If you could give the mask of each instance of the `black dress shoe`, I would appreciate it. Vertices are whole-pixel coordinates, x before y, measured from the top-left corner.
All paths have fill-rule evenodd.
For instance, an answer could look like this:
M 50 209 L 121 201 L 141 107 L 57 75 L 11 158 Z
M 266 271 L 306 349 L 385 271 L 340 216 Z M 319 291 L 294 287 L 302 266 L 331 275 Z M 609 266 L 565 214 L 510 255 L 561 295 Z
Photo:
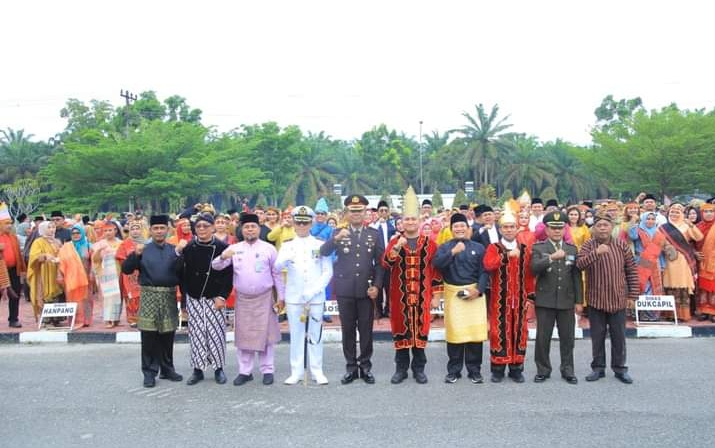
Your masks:
M 405 380 L 408 376 L 407 372 L 403 371 L 396 371 L 391 378 L 390 382 L 393 384 L 398 384 Z
M 226 375 L 221 367 L 214 372 L 215 382 L 218 384 L 225 384 L 227 381 Z
M 342 378 L 341 381 L 342 384 L 348 384 L 359 378 L 359 375 L 357 371 L 352 371 L 354 372 L 346 372 Z
M 144 379 L 143 383 L 143 387 L 147 388 L 151 388 L 155 387 L 156 382 L 154 377 L 149 376 L 145 376 Z
M 362 371 L 361 374 L 362 379 L 368 384 L 374 384 L 375 382 L 375 378 L 373 374 L 369 371 Z
M 173 382 L 179 382 L 183 380 L 183 376 L 174 371 L 172 371 L 167 373 L 163 373 L 158 377 L 161 379 L 167 379 Z
M 14 328 L 22 328 L 22 326 L 20 322 L 18 321 L 13 321 L 9 322 L 9 327 Z
M 416 371 L 418 372 L 413 372 L 413 376 L 415 380 L 418 384 L 425 384 L 429 381 L 425 373 L 421 371 Z
M 525 382 L 525 378 L 522 372 L 518 372 L 516 373 L 510 373 L 509 376 L 514 382 L 519 383 L 523 383 Z
M 631 384 L 633 383 L 633 379 L 631 377 L 627 372 L 622 372 L 624 373 L 615 373 L 615 377 L 623 383 L 626 384 Z
M 593 382 L 605 377 L 605 373 L 602 371 L 595 371 L 595 370 L 585 377 L 586 381 Z
M 491 382 L 496 383 L 500 383 L 503 381 L 504 377 L 503 375 L 498 375 L 492 374 L 491 378 Z
M 240 374 L 234 379 L 233 384 L 235 386 L 240 386 L 244 384 L 249 381 L 253 381 L 253 375 L 251 374 L 248 375 Z
M 567 376 L 563 376 L 563 378 L 566 382 L 570 384 L 575 385 L 578 383 L 578 380 L 576 376 L 570 375 L 565 375 Z
M 274 375 L 271 373 L 266 373 L 263 375 L 262 384 L 265 385 L 270 385 L 274 383 Z
M 542 383 L 546 381 L 549 377 L 550 376 L 537 374 L 536 376 L 535 374 L 534 381 L 536 383 Z
M 192 374 L 188 379 L 186 384 L 190 386 L 196 384 L 204 379 L 204 374 L 202 373 L 204 372 L 199 369 L 194 369 L 193 373 Z

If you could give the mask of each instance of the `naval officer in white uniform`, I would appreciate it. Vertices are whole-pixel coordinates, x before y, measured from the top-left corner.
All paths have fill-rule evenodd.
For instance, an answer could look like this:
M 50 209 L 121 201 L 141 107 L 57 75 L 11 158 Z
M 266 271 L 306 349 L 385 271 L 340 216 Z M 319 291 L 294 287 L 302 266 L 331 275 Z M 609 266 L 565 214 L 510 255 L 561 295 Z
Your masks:
M 309 234 L 315 214 L 311 208 L 306 206 L 296 206 L 292 212 L 296 237 L 283 243 L 277 257 L 276 267 L 287 271 L 285 298 L 290 334 L 290 356 L 291 374 L 283 383 L 290 385 L 296 384 L 303 378 L 304 368 L 304 345 L 306 324 L 304 319 L 308 319 L 308 356 L 311 375 L 317 384 L 327 384 L 328 381 L 322 370 L 323 347 L 322 340 L 322 320 L 325 297 L 325 289 L 330 281 L 333 273 L 331 256 L 320 256 L 320 247 L 324 243 Z

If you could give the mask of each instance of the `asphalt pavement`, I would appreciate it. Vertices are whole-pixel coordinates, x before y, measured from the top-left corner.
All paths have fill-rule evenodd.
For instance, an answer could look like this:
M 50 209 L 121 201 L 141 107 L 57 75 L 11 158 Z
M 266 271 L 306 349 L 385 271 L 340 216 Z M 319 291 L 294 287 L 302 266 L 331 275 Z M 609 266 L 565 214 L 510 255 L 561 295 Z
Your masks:
M 711 338 L 628 340 L 628 364 L 635 383 L 624 386 L 609 371 L 606 378 L 594 383 L 584 382 L 590 360 L 590 340 L 576 341 L 576 371 L 580 384 L 571 386 L 558 377 L 558 369 L 546 383 L 534 384 L 533 343 L 528 347 L 525 384 L 489 382 L 488 362 L 482 368 L 486 383 L 473 385 L 464 377 L 455 384 L 445 384 L 446 350 L 444 343 L 431 343 L 427 350 L 429 384 L 419 386 L 411 377 L 399 386 L 388 383 L 394 369 L 392 344 L 377 342 L 373 359 L 377 384 L 369 386 L 361 381 L 342 386 L 339 380 L 344 370 L 340 344 L 325 345 L 325 371 L 331 383 L 326 386 L 282 385 L 288 374 L 288 343 L 281 343 L 276 350 L 276 385 L 263 386 L 256 368 L 255 380 L 237 388 L 230 383 L 237 373 L 234 346 L 229 346 L 228 384 L 217 385 L 208 371 L 206 380 L 193 387 L 158 379 L 155 389 L 142 388 L 138 344 L 0 345 L 0 391 L 3 401 L 0 423 L 0 446 L 17 448 L 30 447 L 422 447 L 563 446 L 656 447 L 705 446 L 715 437 L 715 382 L 711 381 L 715 367 L 715 340 Z M 175 346 L 175 365 L 186 379 L 190 373 L 187 344 Z M 558 342 L 552 344 L 552 363 L 558 367 Z

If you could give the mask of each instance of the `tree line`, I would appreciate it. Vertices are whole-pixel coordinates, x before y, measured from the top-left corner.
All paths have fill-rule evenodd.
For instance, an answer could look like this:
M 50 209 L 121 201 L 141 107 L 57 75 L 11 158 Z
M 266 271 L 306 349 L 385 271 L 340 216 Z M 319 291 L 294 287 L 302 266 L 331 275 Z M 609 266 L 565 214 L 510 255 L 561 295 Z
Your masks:
M 35 203 L 44 210 L 55 207 L 87 213 L 134 208 L 159 211 L 176 210 L 189 203 L 208 200 L 224 211 L 246 201 L 267 205 L 314 204 L 318 197 L 326 195 L 336 208 L 340 204 L 332 186 L 340 183 L 343 192 L 385 195 L 399 193 L 410 184 L 436 196 L 461 189 L 466 181 L 474 182 L 477 201 L 492 201 L 526 190 L 545 199 L 555 198 L 564 203 L 590 198 L 617 197 L 627 199 L 644 190 L 670 196 L 697 191 L 714 192 L 715 165 L 708 163 L 715 151 L 715 110 L 680 110 L 675 104 L 656 110 L 645 109 L 640 98 L 616 100 L 609 94 L 596 109 L 591 145 L 577 146 L 561 139 L 542 141 L 536 136 L 519 133 L 497 106 L 476 105 L 474 110 L 462 113 L 463 125 L 455 129 L 428 132 L 420 139 L 379 123 L 351 141 L 331 138 L 326 132 L 305 132 L 293 125 L 282 127 L 274 122 L 241 125 L 224 133 L 202 123 L 202 110 L 189 106 L 185 98 L 175 95 L 162 101 L 150 90 L 128 105 L 115 107 L 107 101 L 69 99 L 59 114 L 67 120 L 66 128 L 44 143 L 23 130 L 0 130 L 0 182 L 6 199 Z M 17 189 L 33 193 L 31 198 L 18 198 Z M 422 172 L 420 177 L 420 151 L 422 156 Z

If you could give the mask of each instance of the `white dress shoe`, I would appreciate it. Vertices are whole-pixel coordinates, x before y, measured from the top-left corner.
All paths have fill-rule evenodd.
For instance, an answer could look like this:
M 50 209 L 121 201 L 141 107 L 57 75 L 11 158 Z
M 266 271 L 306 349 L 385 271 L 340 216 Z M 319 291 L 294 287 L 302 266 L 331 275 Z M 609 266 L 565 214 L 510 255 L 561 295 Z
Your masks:
M 288 377 L 284 382 L 285 385 L 294 385 L 301 381 L 302 378 L 300 376 L 296 376 L 292 375 Z
M 328 384 L 328 380 L 326 376 L 322 373 L 317 373 L 319 374 L 314 374 L 314 378 L 317 384 L 320 385 L 324 385 Z

